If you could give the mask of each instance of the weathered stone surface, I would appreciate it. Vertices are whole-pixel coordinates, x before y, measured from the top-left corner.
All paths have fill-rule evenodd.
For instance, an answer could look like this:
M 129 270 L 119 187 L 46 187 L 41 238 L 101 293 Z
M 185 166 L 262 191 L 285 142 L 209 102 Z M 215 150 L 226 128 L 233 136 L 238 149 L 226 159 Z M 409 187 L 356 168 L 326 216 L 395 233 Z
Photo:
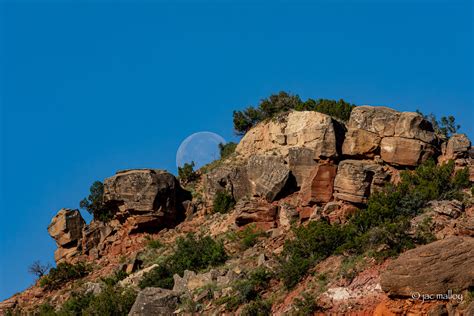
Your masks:
M 278 212 L 279 226 L 282 227 L 289 229 L 293 223 L 294 223 L 298 220 L 299 214 L 297 210 L 294 206 L 284 203 L 282 203 L 279 207 Z
M 290 170 L 292 174 L 295 178 L 297 186 L 301 187 L 306 180 L 310 170 L 317 164 L 315 157 L 316 157 L 314 150 L 309 148 L 301 147 L 294 147 L 289 149 L 288 161 L 288 165 Z
M 434 146 L 418 140 L 399 137 L 384 137 L 381 142 L 381 157 L 384 161 L 394 165 L 409 166 L 416 166 L 422 163 L 432 156 L 435 152 Z
M 379 135 L 372 132 L 361 129 L 355 129 L 353 128 L 348 130 L 342 147 L 342 151 L 343 155 L 351 156 L 372 157 L 379 151 L 380 141 L 381 143 L 381 138 Z
M 48 232 L 50 235 L 56 242 L 58 246 L 67 246 L 73 244 L 77 244 L 77 242 L 82 236 L 82 229 L 86 223 L 78 210 L 66 209 L 61 209 L 52 219 L 52 220 L 48 227 Z
M 310 205 L 316 203 L 327 203 L 332 199 L 333 195 L 333 188 L 335 176 L 336 176 L 337 166 L 329 163 L 321 163 L 314 167 L 313 167 L 301 189 L 300 194 L 303 205 Z
M 437 241 L 430 244 L 417 247 L 402 254 L 395 260 L 389 264 L 387 268 L 381 275 L 381 285 L 383 290 L 391 296 L 410 297 L 413 293 L 428 294 L 443 294 L 451 290 L 458 293 L 474 285 L 474 246 L 474 238 L 468 237 L 451 237 L 446 239 Z
M 381 166 L 370 161 L 350 160 L 344 160 L 339 164 L 334 183 L 334 196 L 339 199 L 342 200 L 355 203 L 365 203 L 368 197 L 373 190 L 382 186 L 387 179 L 387 175 Z
M 247 172 L 250 184 L 252 195 L 262 197 L 269 201 L 273 201 L 283 189 L 288 179 L 290 174 L 288 166 L 280 156 L 260 155 L 255 155 L 250 157 L 247 167 Z
M 381 137 L 390 136 L 394 136 L 395 132 L 395 128 L 401 113 L 390 108 L 379 106 L 358 106 L 352 110 L 350 118 L 347 125 L 349 129 L 359 129 L 371 132 Z
M 175 291 L 159 288 L 154 288 L 148 287 L 139 292 L 135 302 L 130 311 L 128 315 L 131 316 L 144 316 L 167 315 L 172 315 L 177 308 L 179 299 L 178 293 L 174 292 Z
M 436 138 L 433 128 L 430 122 L 423 118 L 420 114 L 412 112 L 400 112 L 385 107 L 361 106 L 356 108 L 352 111 L 348 126 L 348 131 L 342 149 L 343 155 L 354 156 L 358 156 L 372 158 L 380 151 L 382 160 L 395 165 L 414 166 L 424 161 L 435 153 L 433 144 Z
M 236 152 L 243 157 L 247 157 L 251 155 L 269 152 L 275 152 L 281 156 L 286 157 L 290 148 L 295 147 L 303 147 L 312 149 L 315 153 L 315 159 L 334 157 L 337 156 L 337 132 L 335 126 L 331 117 L 327 115 L 313 111 L 294 111 L 275 119 L 260 123 L 249 131 L 242 139 L 236 148 Z
M 277 206 L 270 204 L 263 200 L 257 199 L 247 200 L 243 199 L 243 200 L 238 201 L 235 207 L 236 213 L 236 224 L 239 226 L 243 226 L 252 223 L 258 223 L 267 224 L 272 227 L 274 227 L 277 213 Z
M 450 160 L 455 160 L 461 158 L 465 158 L 469 157 L 469 151 L 471 148 L 471 143 L 467 135 L 463 134 L 455 134 L 450 137 L 447 142 L 442 144 L 442 155 L 438 158 L 442 162 Z
M 225 190 L 233 196 L 236 201 L 250 194 L 250 185 L 247 174 L 247 166 L 242 164 L 225 164 L 214 169 L 205 175 L 204 182 L 204 190 L 206 196 L 211 202 L 216 192 Z
M 100 221 L 93 220 L 90 224 L 85 226 L 83 230 L 82 237 L 83 235 L 82 242 L 82 252 L 87 255 L 92 249 L 96 249 L 103 244 L 104 240 L 109 236 L 113 234 L 115 231 L 114 225 L 110 225 L 110 223 L 106 224 Z
M 432 201 L 428 203 L 428 207 L 432 209 L 435 212 L 439 214 L 448 216 L 453 218 L 457 218 L 462 214 L 463 210 L 463 203 L 457 200 L 445 200 L 441 201 Z
M 151 169 L 137 169 L 117 172 L 115 176 L 108 178 L 104 181 L 104 201 L 107 207 L 118 208 L 119 214 L 118 216 L 127 217 L 133 214 L 140 214 L 145 216 L 140 219 L 135 218 L 137 226 L 152 226 L 156 228 L 160 228 L 173 225 L 184 219 L 184 209 L 182 202 L 191 198 L 189 193 L 181 188 L 176 178 L 171 174 L 163 170 Z
M 57 263 L 64 261 L 67 261 L 80 253 L 80 243 L 82 236 L 82 230 L 85 225 L 85 222 L 78 210 L 65 209 L 61 209 L 53 218 L 48 228 L 48 232 L 53 239 L 55 240 L 58 247 L 54 255 Z

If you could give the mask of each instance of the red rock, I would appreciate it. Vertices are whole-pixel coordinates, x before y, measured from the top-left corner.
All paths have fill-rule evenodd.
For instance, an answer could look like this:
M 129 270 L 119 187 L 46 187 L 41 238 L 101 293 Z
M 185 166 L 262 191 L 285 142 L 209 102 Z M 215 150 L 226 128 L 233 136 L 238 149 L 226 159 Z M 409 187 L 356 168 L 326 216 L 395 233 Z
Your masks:
M 327 203 L 332 199 L 333 195 L 333 190 L 334 180 L 336 175 L 337 167 L 332 164 L 319 164 L 312 168 L 306 180 L 303 184 L 300 195 L 301 195 L 302 205 L 310 205 L 316 203 Z

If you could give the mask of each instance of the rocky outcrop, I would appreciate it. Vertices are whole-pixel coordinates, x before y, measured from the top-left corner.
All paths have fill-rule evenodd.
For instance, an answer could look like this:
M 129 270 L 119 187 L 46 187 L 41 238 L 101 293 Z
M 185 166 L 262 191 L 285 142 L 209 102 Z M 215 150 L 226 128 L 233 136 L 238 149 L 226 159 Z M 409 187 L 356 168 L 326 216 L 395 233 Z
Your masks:
M 320 113 L 312 111 L 294 111 L 287 114 L 284 114 L 277 118 L 260 123 L 245 134 L 235 150 L 240 156 L 245 157 L 256 154 L 261 154 L 269 152 L 273 152 L 280 156 L 285 157 L 289 154 L 289 148 L 298 147 L 308 148 L 314 151 L 314 159 L 329 158 L 338 156 L 338 144 L 339 132 L 338 127 L 330 116 Z
M 118 223 L 106 223 L 99 221 L 93 220 L 90 224 L 85 226 L 82 233 L 82 254 L 89 255 L 93 258 L 99 258 L 100 252 L 104 250 L 106 246 L 105 242 L 106 238 L 110 236 L 115 233 L 117 229 Z
M 277 212 L 277 206 L 270 204 L 263 200 L 259 199 L 255 199 L 249 200 L 244 199 L 239 201 L 238 201 L 235 207 L 236 217 L 235 221 L 238 226 L 244 226 L 248 224 L 254 223 L 257 227 L 266 230 L 275 227 L 276 223 L 275 223 Z
M 179 298 L 178 294 L 174 291 L 160 288 L 154 288 L 148 287 L 139 292 L 135 302 L 130 311 L 128 315 L 131 316 L 151 316 L 172 315 L 178 306 Z
M 127 218 L 137 232 L 142 229 L 169 227 L 179 222 L 184 218 L 184 208 L 181 202 L 191 199 L 190 194 L 183 190 L 180 186 L 176 178 L 171 174 L 163 170 L 151 169 L 137 169 L 133 170 L 118 171 L 115 176 L 108 178 L 104 181 L 104 202 L 106 206 L 117 210 L 117 218 Z
M 441 146 L 442 151 L 442 155 L 439 160 L 442 162 L 449 160 L 454 160 L 462 158 L 469 158 L 469 151 L 471 148 L 471 143 L 468 137 L 464 134 L 454 134 L 449 138 L 447 142 L 443 143 L 442 148 Z
M 354 203 L 365 203 L 370 193 L 384 185 L 388 179 L 388 175 L 384 170 L 382 166 L 370 161 L 352 160 L 344 160 L 339 164 L 334 183 L 334 196 L 338 199 Z
M 238 200 L 249 195 L 250 189 L 250 185 L 247 174 L 247 168 L 246 164 L 239 163 L 235 164 L 227 164 L 219 166 L 208 173 L 204 175 L 204 193 L 211 202 L 216 192 L 225 190 L 231 194 L 235 200 Z
M 306 178 L 301 188 L 300 194 L 302 203 L 304 205 L 311 205 L 317 203 L 326 203 L 332 200 L 333 194 L 334 179 L 335 179 L 337 168 L 338 167 L 331 163 L 320 163 L 312 168 Z
M 431 123 L 424 119 L 420 114 L 411 112 L 400 112 L 385 107 L 361 106 L 356 108 L 352 111 L 348 125 L 348 131 L 342 147 L 343 154 L 348 156 L 372 158 L 376 155 L 380 153 L 382 159 L 386 162 L 394 165 L 407 166 L 415 166 L 433 156 L 435 152 L 434 144 L 436 140 L 435 134 Z
M 275 199 L 285 186 L 290 175 L 290 172 L 282 157 L 266 155 L 255 155 L 250 157 L 247 167 L 247 171 L 250 187 L 251 195 L 265 198 L 268 201 L 272 201 Z
M 426 294 L 446 294 L 450 290 L 459 293 L 468 288 L 474 286 L 474 267 L 474 238 L 468 237 L 451 237 L 446 239 L 437 241 L 430 244 L 418 247 L 402 254 L 388 266 L 381 276 L 381 285 L 383 290 L 391 296 L 404 297 L 412 297 L 413 293 Z
M 55 240 L 58 247 L 55 253 L 55 259 L 57 263 L 68 260 L 69 259 L 80 253 L 81 248 L 82 230 L 85 225 L 85 222 L 78 210 L 66 209 L 61 209 L 53 218 L 48 228 L 48 232 L 53 239 Z

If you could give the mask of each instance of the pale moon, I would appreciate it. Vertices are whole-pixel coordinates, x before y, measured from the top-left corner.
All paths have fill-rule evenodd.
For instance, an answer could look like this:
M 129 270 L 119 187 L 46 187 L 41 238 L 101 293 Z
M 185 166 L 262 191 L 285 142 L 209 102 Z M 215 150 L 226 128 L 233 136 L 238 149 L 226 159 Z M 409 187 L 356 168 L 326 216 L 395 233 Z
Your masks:
M 176 167 L 182 167 L 186 163 L 191 163 L 193 160 L 195 164 L 195 170 L 211 162 L 220 158 L 220 152 L 218 147 L 219 143 L 226 143 L 225 139 L 221 136 L 212 132 L 204 131 L 195 133 L 187 137 L 180 145 L 176 154 Z

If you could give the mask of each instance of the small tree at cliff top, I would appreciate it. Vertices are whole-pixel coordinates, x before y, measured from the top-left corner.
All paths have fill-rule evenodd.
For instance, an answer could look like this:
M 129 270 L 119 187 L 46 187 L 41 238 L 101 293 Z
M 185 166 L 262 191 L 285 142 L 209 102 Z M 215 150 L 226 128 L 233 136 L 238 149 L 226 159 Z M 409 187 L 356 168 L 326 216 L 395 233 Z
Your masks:
M 43 264 L 39 261 L 35 261 L 28 269 L 28 272 L 38 277 L 39 278 L 43 277 L 51 268 L 51 264 L 47 263 L 48 264 Z
M 195 164 L 193 160 L 191 163 L 185 163 L 182 167 L 178 167 L 178 176 L 181 182 L 184 184 L 197 180 L 198 176 L 198 175 L 194 170 L 194 168 Z
M 95 181 L 90 188 L 90 193 L 88 197 L 83 199 L 80 203 L 80 207 L 87 210 L 91 214 L 93 215 L 94 219 L 105 222 L 110 220 L 113 216 L 113 212 L 105 207 L 105 205 L 103 201 L 104 187 L 103 183 L 99 181 Z

